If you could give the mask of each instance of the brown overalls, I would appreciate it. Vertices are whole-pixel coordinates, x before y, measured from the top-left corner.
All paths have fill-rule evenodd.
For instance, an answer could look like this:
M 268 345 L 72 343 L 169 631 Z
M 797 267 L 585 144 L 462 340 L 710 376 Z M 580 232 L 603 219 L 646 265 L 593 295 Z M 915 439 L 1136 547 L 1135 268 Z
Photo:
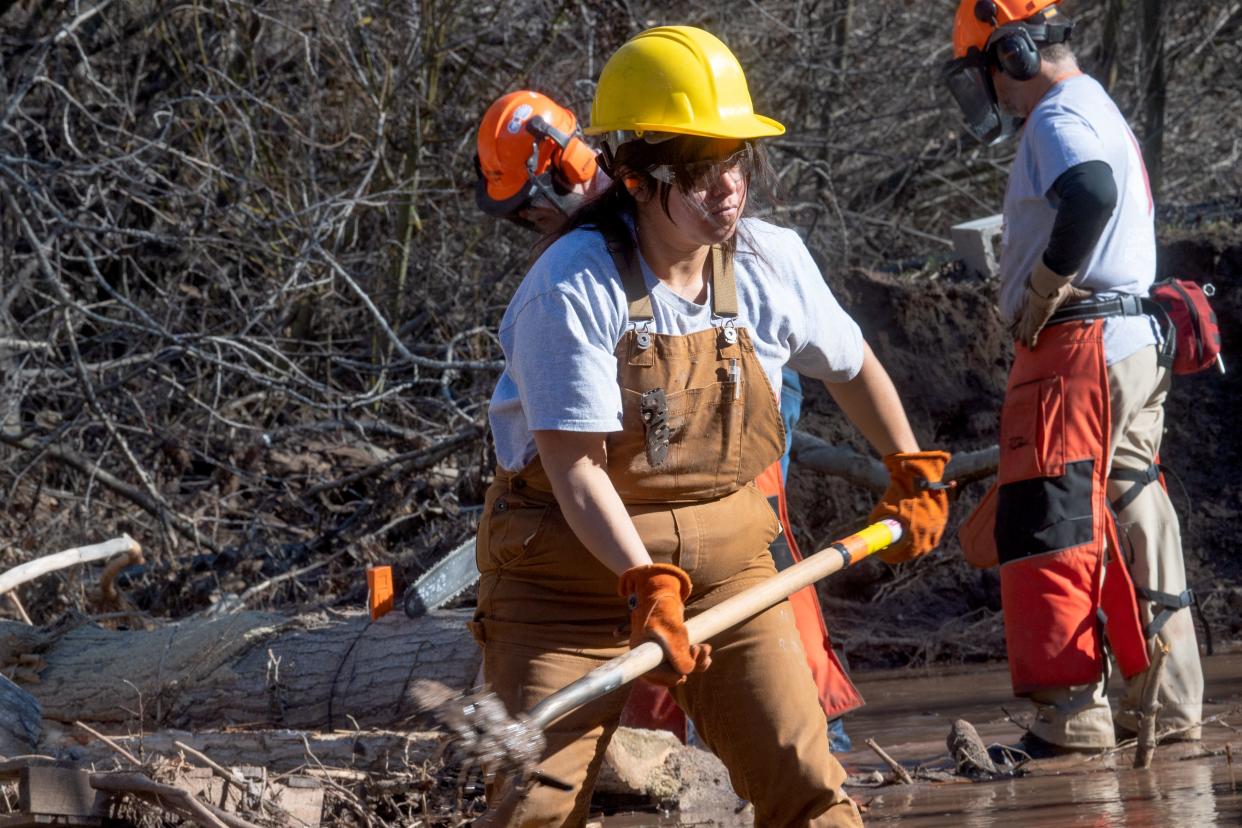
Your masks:
M 745 328 L 736 327 L 737 300 L 731 261 L 713 249 L 712 298 L 716 327 L 684 336 L 651 333 L 651 301 L 633 258 L 617 258 L 629 301 L 630 325 L 615 349 L 623 401 L 623 430 L 607 435 L 608 472 L 654 562 L 676 563 L 690 574 L 695 588 L 687 602 L 688 618 L 772 576 L 776 571 L 767 547 L 779 531 L 776 516 L 752 480 L 780 456 L 784 436 L 778 406 Z M 617 591 L 618 579 L 579 542 L 558 507 L 538 457 L 518 473 L 500 469 L 487 494 L 476 547 L 481 578 L 473 631 L 484 649 L 484 675 L 512 713 L 524 710 L 628 648 L 628 609 Z M 825 719 L 788 602 L 783 602 L 713 640 L 713 666 L 671 691 L 706 743 L 725 763 L 737 793 L 754 804 L 757 826 L 858 826 L 862 818 L 841 788 L 846 773 L 829 751 Z M 547 730 L 548 750 L 539 769 L 574 786 L 569 793 L 536 783 L 524 800 L 493 813 L 496 824 L 528 826 L 582 826 L 597 772 L 630 690 L 623 688 L 558 720 Z M 662 388 L 666 402 L 664 413 L 643 394 Z

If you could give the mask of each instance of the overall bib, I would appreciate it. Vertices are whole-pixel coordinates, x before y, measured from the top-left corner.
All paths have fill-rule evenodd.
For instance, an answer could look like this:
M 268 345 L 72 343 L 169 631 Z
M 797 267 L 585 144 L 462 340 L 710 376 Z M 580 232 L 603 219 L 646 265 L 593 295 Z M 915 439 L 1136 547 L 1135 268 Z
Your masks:
M 637 268 L 620 268 L 629 304 L 630 325 L 615 348 L 623 405 L 622 431 L 607 434 L 608 472 L 654 562 L 672 562 L 688 572 L 695 587 L 685 606 L 688 618 L 774 575 L 775 569 L 768 547 L 779 531 L 776 517 L 753 480 L 780 457 L 785 438 L 775 399 L 746 330 L 735 325 L 737 302 L 731 261 L 714 248 L 712 258 L 713 328 L 682 336 L 652 333 L 650 298 Z M 538 456 L 518 473 L 500 469 L 487 494 L 476 547 L 481 578 L 473 631 L 483 648 L 485 677 L 511 711 L 524 710 L 628 648 L 628 607 L 617 593 L 618 578 L 581 544 L 561 514 Z M 713 665 L 670 692 L 692 719 L 705 744 L 724 761 L 736 792 L 754 804 L 756 824 L 765 826 L 862 825 L 856 808 L 840 788 L 846 774 L 827 748 L 826 722 L 788 602 L 783 602 L 713 640 Z M 546 732 L 549 747 L 539 769 L 572 785 L 568 792 L 536 784 L 524 799 L 500 802 L 491 824 L 530 826 L 578 826 L 584 824 L 595 778 L 630 691 L 623 688 L 554 722 Z

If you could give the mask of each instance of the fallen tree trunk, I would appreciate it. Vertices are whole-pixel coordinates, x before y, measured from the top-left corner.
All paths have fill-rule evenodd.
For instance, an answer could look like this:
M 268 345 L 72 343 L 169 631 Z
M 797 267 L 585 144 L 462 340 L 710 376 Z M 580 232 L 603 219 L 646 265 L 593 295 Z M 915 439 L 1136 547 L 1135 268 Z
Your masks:
M 0 757 L 9 757 L 31 753 L 38 742 L 41 730 L 41 712 L 39 704 L 34 697 L 0 673 Z
M 17 673 L 19 683 L 40 703 L 46 720 L 192 729 L 229 727 L 281 727 L 314 730 L 354 727 L 394 728 L 417 711 L 407 692 L 412 680 L 430 678 L 463 690 L 475 681 L 480 652 L 464 626 L 470 611 L 437 611 L 415 621 L 393 612 L 373 623 L 365 613 L 324 612 L 292 617 L 251 611 L 214 619 L 192 618 L 151 630 L 111 631 L 89 623 L 67 631 L 40 630 L 0 621 L 0 665 L 37 662 L 42 666 Z

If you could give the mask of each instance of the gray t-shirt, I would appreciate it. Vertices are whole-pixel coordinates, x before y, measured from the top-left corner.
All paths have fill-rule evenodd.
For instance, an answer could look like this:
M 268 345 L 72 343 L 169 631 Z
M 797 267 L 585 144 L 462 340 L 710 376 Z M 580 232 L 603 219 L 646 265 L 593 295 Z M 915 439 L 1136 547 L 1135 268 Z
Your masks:
M 519 470 L 537 454 L 531 430 L 609 432 L 621 430 L 622 405 L 614 349 L 628 326 L 628 309 L 621 278 L 598 231 L 578 229 L 557 240 L 532 266 L 509 304 L 498 331 L 507 364 L 493 395 L 489 412 L 498 460 L 506 469 Z M 743 220 L 734 262 L 739 306 L 737 326 L 747 328 L 774 394 L 779 397 L 782 367 L 787 364 L 803 375 L 831 382 L 850 380 L 861 368 L 865 344 L 858 327 L 837 302 L 797 233 L 754 219 Z M 684 335 L 712 327 L 711 302 L 700 305 L 668 290 L 642 262 L 642 271 L 652 297 L 654 333 Z
M 1056 214 L 1052 184 L 1069 168 L 1088 161 L 1104 161 L 1112 168 L 1119 200 L 1092 254 L 1086 259 L 1074 284 L 1101 294 L 1118 293 L 1146 295 L 1156 274 L 1153 204 L 1146 172 L 1137 141 L 1108 93 L 1090 76 L 1078 75 L 1055 84 L 1040 101 L 1025 123 L 1005 194 L 1001 260 L 1001 310 L 1005 317 L 1015 319 L 1021 310 L 1028 276 L 1047 245 Z M 1112 364 L 1155 342 L 1152 321 L 1144 316 L 1106 319 L 1104 334 L 1106 362 Z

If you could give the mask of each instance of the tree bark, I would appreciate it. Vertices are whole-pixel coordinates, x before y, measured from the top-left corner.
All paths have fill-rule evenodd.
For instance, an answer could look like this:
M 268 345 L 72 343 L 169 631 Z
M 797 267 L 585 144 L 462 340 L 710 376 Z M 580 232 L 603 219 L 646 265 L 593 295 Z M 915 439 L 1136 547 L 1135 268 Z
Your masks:
M 38 636 L 12 622 L 0 622 L 0 666 L 42 659 L 40 668 L 19 672 L 30 680 L 25 687 L 42 706 L 45 720 L 193 729 L 233 726 L 298 728 L 312 730 L 363 727 L 394 728 L 417 712 L 407 692 L 413 679 L 430 678 L 463 690 L 473 683 L 479 664 L 479 651 L 464 625 L 470 611 L 437 611 L 414 621 L 394 612 L 373 623 L 365 613 L 318 613 L 293 617 L 252 611 L 215 619 L 192 618 L 151 630 L 112 631 L 90 624 L 59 634 L 45 630 Z
M 1158 199 L 1162 178 L 1162 165 L 1164 126 L 1166 103 L 1165 36 L 1162 20 L 1163 0 L 1142 0 L 1142 64 L 1145 81 L 1143 102 L 1144 126 L 1142 149 L 1152 197 Z
M 40 738 L 42 713 L 38 701 L 29 693 L 0 673 L 0 757 L 10 757 L 32 753 Z
M 1111 93 L 1116 83 L 1118 71 L 1117 60 L 1121 28 L 1121 22 L 1126 0 L 1108 0 L 1105 4 L 1101 43 L 1097 58 L 1096 75 L 1101 84 Z

